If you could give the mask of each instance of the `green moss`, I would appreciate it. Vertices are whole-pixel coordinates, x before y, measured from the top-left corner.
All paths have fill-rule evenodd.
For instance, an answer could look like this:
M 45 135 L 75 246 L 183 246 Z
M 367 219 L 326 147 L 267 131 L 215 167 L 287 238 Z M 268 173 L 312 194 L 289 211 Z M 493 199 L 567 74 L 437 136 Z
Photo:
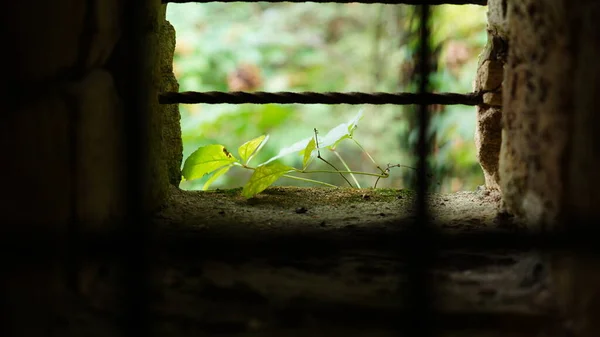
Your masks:
M 229 195 L 240 195 L 243 188 L 241 187 L 237 188 L 227 189 L 217 189 L 213 191 L 210 191 L 213 193 Z
M 399 196 L 400 196 L 404 198 L 411 198 L 415 196 L 416 195 L 415 191 L 407 189 L 399 189 L 401 190 L 397 190 L 398 197 Z
M 288 187 L 278 186 L 269 188 L 252 198 L 248 199 L 241 196 L 242 187 L 230 189 L 219 189 L 207 191 L 197 191 L 195 192 L 206 196 L 211 195 L 214 197 L 234 197 L 237 202 L 241 204 L 260 204 L 267 200 L 271 203 L 284 207 L 289 207 L 297 205 L 320 205 L 324 204 L 335 205 L 343 205 L 360 203 L 379 202 L 392 202 L 396 200 L 411 198 L 415 193 L 409 190 L 389 189 L 374 189 L 370 188 L 364 189 L 347 188 L 305 187 Z

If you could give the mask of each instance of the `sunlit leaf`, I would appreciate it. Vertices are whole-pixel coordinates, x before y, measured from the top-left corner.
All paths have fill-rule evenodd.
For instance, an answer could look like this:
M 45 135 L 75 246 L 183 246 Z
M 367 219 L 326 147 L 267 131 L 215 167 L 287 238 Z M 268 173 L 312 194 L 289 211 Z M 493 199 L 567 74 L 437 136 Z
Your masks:
M 227 172 L 233 165 L 228 165 L 217 170 L 213 173 L 205 183 L 202 188 L 202 190 L 207 190 L 214 181 L 219 177 Z
M 328 132 L 324 137 L 319 139 L 319 148 L 326 148 L 335 149 L 339 143 L 343 140 L 347 138 L 351 138 L 355 129 L 356 129 L 358 121 L 362 118 L 363 114 L 362 108 L 350 121 L 341 124 L 337 126 Z
M 186 180 L 191 180 L 200 178 L 207 174 L 212 172 L 224 166 L 230 165 L 238 161 L 233 155 L 231 155 L 223 145 L 212 144 L 205 146 L 199 148 L 190 155 L 185 161 L 182 173 Z
M 359 121 L 362 119 L 363 115 L 363 109 L 360 109 L 356 116 L 347 123 L 347 127 L 349 136 L 352 137 L 354 132 L 357 127 Z
M 255 154 L 257 154 L 260 149 L 267 142 L 269 135 L 263 135 L 245 143 L 239 147 L 238 152 L 241 158 L 241 160 L 245 165 L 249 162 Z
M 280 152 L 276 156 L 271 158 L 262 164 L 258 165 L 260 166 L 265 165 L 276 160 L 293 153 L 297 153 L 305 149 L 308 143 L 314 137 L 309 137 L 280 150 Z
M 304 168 L 305 170 L 312 160 L 312 159 L 316 157 L 316 146 L 315 139 L 311 138 L 306 147 L 303 151 L 303 170 Z
M 274 162 L 270 164 L 261 166 L 256 169 L 250 179 L 244 187 L 242 191 L 242 195 L 247 198 L 250 198 L 266 189 L 267 188 L 282 176 L 289 172 L 294 171 L 294 168 L 288 166 L 278 162 Z
M 342 123 L 337 126 L 329 131 L 325 136 L 319 137 L 318 142 L 319 148 L 328 148 L 326 147 L 332 148 L 339 142 L 344 139 L 348 137 L 347 127 L 347 123 Z
M 261 143 L 254 153 L 248 158 L 247 164 L 256 156 L 266 143 L 268 141 L 269 137 L 269 135 L 266 135 L 266 137 Z

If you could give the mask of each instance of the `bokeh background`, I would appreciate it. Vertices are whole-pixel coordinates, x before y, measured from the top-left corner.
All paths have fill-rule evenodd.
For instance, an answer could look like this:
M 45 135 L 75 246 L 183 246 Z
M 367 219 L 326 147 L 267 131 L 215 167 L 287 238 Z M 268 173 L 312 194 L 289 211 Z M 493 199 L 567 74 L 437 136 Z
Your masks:
M 290 3 L 254 3 L 238 3 L 172 4 L 168 6 L 167 18 L 175 27 L 177 34 L 174 69 L 182 91 L 375 91 L 416 91 L 418 77 L 416 63 L 420 22 L 415 6 L 378 4 Z M 395 164 L 414 166 L 416 158 L 414 150 L 417 139 L 417 106 L 287 105 L 180 105 L 184 159 L 200 146 L 210 144 L 222 144 L 237 156 L 237 148 L 245 142 L 263 134 L 269 134 L 271 138 L 251 163 L 255 165 L 276 155 L 280 149 L 312 135 L 315 127 L 323 135 L 332 128 L 351 119 L 363 107 L 364 115 L 353 135 L 380 165 Z M 432 74 L 430 79 L 433 92 L 471 92 L 479 54 L 487 41 L 485 6 L 433 6 L 431 21 Z M 473 138 L 476 120 L 474 106 L 431 106 L 432 117 L 429 135 L 432 144 L 430 165 L 434 178 L 433 190 L 443 192 L 474 189 L 483 183 L 483 175 L 477 163 Z M 338 150 L 352 170 L 377 173 L 376 169 L 357 146 L 345 140 Z M 415 183 L 415 171 L 404 168 L 393 168 L 389 178 L 380 180 L 377 187 L 412 188 Z M 229 188 L 243 186 L 252 172 L 241 168 L 234 168 L 212 184 L 211 188 Z M 337 174 L 301 174 L 301 176 L 342 186 L 347 183 Z M 181 181 L 182 189 L 200 189 L 207 177 L 192 181 Z M 301 157 L 292 155 L 280 159 L 285 164 L 301 168 Z M 275 185 L 310 186 L 304 182 L 282 178 Z M 372 186 L 375 178 L 356 176 L 363 187 Z M 339 168 L 344 169 L 334 155 L 324 152 L 324 157 Z M 314 160 L 311 169 L 328 169 L 325 164 Z

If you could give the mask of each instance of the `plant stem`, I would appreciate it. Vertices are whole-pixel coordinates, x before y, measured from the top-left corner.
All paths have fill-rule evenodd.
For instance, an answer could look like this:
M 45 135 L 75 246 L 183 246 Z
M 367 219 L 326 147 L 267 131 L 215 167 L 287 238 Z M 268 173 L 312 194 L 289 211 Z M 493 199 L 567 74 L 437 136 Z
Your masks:
M 287 175 L 283 175 L 283 177 L 289 178 L 302 181 L 316 183 L 324 185 L 335 188 L 339 187 L 338 186 L 320 181 L 311 179 L 305 178 L 289 175 L 285 174 Z
M 370 154 L 368 153 L 356 139 L 352 138 L 351 138 L 358 147 L 366 154 L 375 165 L 377 165 L 377 164 Z
M 384 171 L 376 162 L 368 152 L 364 149 L 360 143 L 353 138 L 351 138 L 354 142 L 369 158 L 372 162 L 382 173 L 383 175 Z
M 342 177 L 350 186 L 352 189 L 353 185 L 350 182 L 334 165 L 330 163 L 322 157 L 321 157 L 320 153 L 320 149 L 318 139 L 318 132 L 316 128 L 314 128 L 314 134 L 315 144 L 317 151 L 317 158 L 320 159 L 330 166 L 334 168 Z
M 334 150 L 332 150 L 336 156 L 340 159 L 341 162 L 349 173 L 352 178 L 354 181 L 357 187 L 357 188 L 361 188 L 361 187 L 355 176 L 351 171 L 349 167 L 338 152 Z
M 377 177 L 381 178 L 385 178 L 389 175 L 385 174 L 382 174 L 366 172 L 356 171 L 349 171 L 329 170 L 312 170 L 308 171 L 300 171 L 298 172 L 307 173 L 344 173 L 362 175 Z

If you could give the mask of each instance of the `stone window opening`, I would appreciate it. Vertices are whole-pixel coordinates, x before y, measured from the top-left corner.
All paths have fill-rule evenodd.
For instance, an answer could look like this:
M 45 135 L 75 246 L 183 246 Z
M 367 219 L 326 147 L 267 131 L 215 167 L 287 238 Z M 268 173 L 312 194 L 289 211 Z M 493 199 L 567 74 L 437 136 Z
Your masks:
M 193 82 L 191 76 L 188 76 L 180 70 L 176 71 L 186 84 L 185 86 L 185 90 L 190 92 L 175 92 L 168 90 L 160 94 L 159 101 L 164 104 L 169 104 L 186 103 L 185 111 L 182 111 L 182 115 L 189 119 L 198 119 L 201 115 L 208 116 L 216 104 L 218 109 L 227 108 L 227 105 L 247 103 L 255 103 L 253 104 L 246 104 L 245 106 L 251 109 L 261 104 L 274 103 L 285 108 L 289 107 L 291 103 L 296 103 L 296 107 L 303 104 L 330 104 L 327 108 L 332 107 L 337 110 L 331 111 L 327 111 L 328 114 L 333 115 L 344 113 L 348 118 L 354 115 L 355 111 L 363 110 L 363 106 L 367 111 L 364 115 L 365 118 L 361 122 L 362 126 L 358 129 L 361 129 L 363 133 L 368 131 L 364 131 L 370 129 L 365 129 L 369 123 L 369 118 L 373 112 L 375 115 L 381 111 L 377 110 L 379 107 L 388 108 L 394 108 L 394 104 L 411 105 L 419 103 L 421 99 L 417 97 L 411 97 L 416 95 L 409 93 L 397 93 L 393 92 L 385 93 L 377 92 L 368 97 L 363 97 L 369 95 L 369 92 L 361 93 L 362 97 L 358 97 L 355 93 L 348 92 L 344 93 L 328 93 L 308 92 L 310 88 L 304 92 L 272 92 L 278 90 L 267 90 L 273 86 L 259 88 L 260 82 L 256 85 L 247 86 L 236 84 L 232 87 L 231 77 L 237 78 L 240 82 L 239 76 L 234 76 L 231 72 L 227 75 L 228 87 L 229 92 L 222 91 L 222 86 L 224 85 L 214 83 L 216 80 L 211 78 L 204 81 L 200 80 L 199 82 L 207 82 L 212 85 L 208 85 L 199 83 L 199 85 L 207 90 L 221 90 L 222 92 L 211 91 L 209 92 L 199 92 L 198 86 L 195 86 L 189 83 Z M 443 94 L 434 94 L 425 100 L 430 104 L 438 106 L 443 105 L 460 104 L 464 104 L 466 107 L 480 104 L 482 100 L 482 92 L 477 92 L 481 88 L 469 88 L 465 90 L 461 90 L 457 93 L 450 93 L 446 96 Z M 383 179 L 379 181 L 379 186 L 387 184 L 391 188 L 397 188 L 409 186 L 414 189 L 415 184 L 414 179 L 407 179 L 405 175 L 413 176 L 413 171 L 409 169 L 398 169 L 397 174 L 392 170 L 391 179 Z M 391 162 L 402 165 L 412 167 L 417 166 L 412 157 L 415 156 L 412 150 L 402 150 L 403 152 L 398 152 L 402 157 L 401 159 L 387 155 L 382 158 L 384 158 L 380 163 L 378 159 L 378 165 L 385 168 L 385 163 Z M 180 62 L 189 64 L 189 59 L 192 59 L 193 50 L 197 48 L 202 49 L 201 47 L 191 47 L 189 40 L 191 39 L 189 32 L 182 40 L 180 48 Z M 259 129 L 258 131 L 248 132 L 244 139 L 238 139 L 230 144 L 222 144 L 226 146 L 235 146 L 239 142 L 240 144 L 248 138 L 248 139 L 256 137 L 264 133 L 268 133 L 271 131 L 261 130 Z M 199 143 L 205 145 L 209 143 L 219 143 L 219 135 L 214 132 L 215 128 L 206 131 L 208 139 L 212 139 L 208 142 L 203 142 L 199 139 L 195 139 L 192 143 Z M 194 189 L 200 189 L 203 183 L 208 177 L 208 174 L 201 182 L 199 178 L 190 183 L 190 181 L 182 181 L 183 189 L 190 189 L 190 188 L 194 182 Z M 403 118 L 412 120 L 417 115 L 417 111 L 408 111 L 396 112 L 395 114 L 399 120 Z M 373 165 L 364 165 L 360 164 L 357 166 L 351 164 L 350 166 L 358 171 L 377 171 Z M 312 131 L 312 122 L 308 122 L 305 126 L 305 132 L 301 134 L 304 137 L 296 136 L 297 139 L 308 137 Z M 369 151 L 384 152 L 382 153 L 390 152 L 395 154 L 396 148 L 397 146 L 399 150 L 401 146 L 397 145 L 394 146 L 390 145 L 379 147 L 392 148 L 387 151 L 381 150 L 373 150 L 369 149 Z M 189 139 L 185 145 L 184 160 L 192 151 L 192 147 L 195 149 L 197 145 L 191 146 Z M 233 184 L 231 183 L 227 186 L 232 187 L 243 186 L 247 179 L 243 179 L 237 178 Z M 438 141 L 436 148 L 441 147 L 448 148 L 452 146 L 446 143 L 452 143 L 451 141 L 444 138 L 443 142 Z M 247 59 L 253 60 L 253 57 L 241 57 L 241 62 L 239 57 L 235 57 L 237 63 L 244 62 L 248 62 Z M 373 186 L 374 181 L 367 181 L 365 178 L 365 182 L 361 181 L 361 185 L 365 187 Z M 441 181 L 446 175 L 443 173 L 436 173 L 436 181 Z M 402 135 L 402 139 L 399 141 L 403 144 L 408 142 L 406 138 L 410 139 L 410 137 Z M 468 144 L 472 144 L 471 137 L 462 135 L 461 140 L 466 138 Z M 277 141 L 276 138 L 271 137 L 271 141 L 269 142 L 273 148 Z M 333 126 L 338 124 L 334 122 L 332 123 L 320 125 L 324 130 L 328 125 Z M 226 37 L 230 35 L 234 35 L 243 40 L 240 36 L 239 30 L 236 34 L 232 33 L 224 35 Z M 475 189 L 475 186 L 471 180 L 467 190 Z M 388 138 L 398 139 L 392 132 L 389 132 Z M 343 185 L 341 180 L 333 183 L 342 187 L 349 185 Z M 352 155 L 358 156 L 362 154 L 357 149 L 356 153 L 351 151 Z M 223 63 L 230 65 L 235 62 L 228 59 Z M 214 31 L 205 31 L 205 33 L 214 37 Z M 281 184 L 294 181 L 283 178 Z M 280 71 L 279 77 L 285 77 L 285 71 Z M 192 6 L 184 12 L 190 13 L 193 6 Z M 450 175 L 458 170 L 450 168 L 451 172 Z M 403 63 L 413 63 L 412 61 L 404 60 Z M 408 81 L 408 78 L 401 78 L 400 81 Z M 469 91 L 469 94 L 461 95 L 460 93 Z M 346 103 L 355 104 L 360 104 L 359 106 L 349 105 Z M 469 154 L 476 152 L 471 149 L 469 149 Z M 179 6 L 176 4 L 172 4 L 170 8 Z M 366 58 L 363 63 L 371 63 Z M 476 56 L 478 54 L 479 50 L 472 53 Z M 263 91 L 252 93 L 257 90 L 266 90 L 267 92 Z M 187 139 L 194 138 L 190 136 L 188 131 Z M 463 185 L 463 188 L 458 187 L 458 190 L 462 190 L 466 188 Z M 203 117 L 199 119 L 208 118 L 210 121 L 212 117 Z M 461 6 L 454 6 L 450 5 L 447 7 L 455 7 L 459 8 Z M 377 159 L 378 157 L 376 152 L 373 156 Z M 475 110 L 473 107 L 472 110 L 464 113 L 469 113 Z M 202 132 L 198 126 L 198 134 Z M 392 142 L 391 140 L 383 143 L 387 144 Z M 243 23 L 237 22 L 237 27 Z M 489 100 L 489 94 L 484 97 Z M 370 6 L 368 5 L 362 5 L 363 8 Z M 373 128 L 379 132 L 383 130 Z M 390 114 L 387 109 L 384 113 Z M 323 131 L 320 127 L 319 130 L 322 134 Z M 340 177 L 337 175 L 332 175 L 332 177 Z M 186 119 L 186 125 L 190 124 Z M 443 169 L 445 173 L 449 169 Z M 457 189 L 456 185 L 453 189 L 453 191 Z M 204 24 L 200 26 L 211 25 L 209 24 Z M 468 2 L 460 1 L 460 3 L 466 3 Z M 417 131 L 418 127 L 415 127 L 415 132 Z M 377 8 L 376 5 L 370 8 Z M 449 62 L 459 62 L 457 61 L 446 61 Z M 391 89 L 399 90 L 396 87 Z M 449 90 L 445 89 L 445 91 L 452 91 L 452 89 Z M 303 35 L 300 31 L 298 35 Z M 246 89 L 246 93 L 243 93 L 244 89 Z M 403 149 L 408 145 L 403 145 Z M 241 63 L 243 66 L 248 64 Z M 475 8 L 480 6 L 471 6 Z M 454 58 L 459 58 L 462 56 L 458 56 Z M 208 62 L 199 62 L 203 64 Z M 360 141 L 361 137 L 359 136 L 358 140 Z M 235 153 L 235 147 L 233 151 L 232 153 Z M 315 186 L 321 186 L 319 185 L 312 184 Z M 183 3 L 187 1 L 179 1 Z M 393 6 L 385 6 L 388 8 Z M 346 72 L 344 69 L 340 71 Z M 407 116 L 405 118 L 402 113 Z M 331 159 L 335 159 L 333 155 Z M 440 170 L 440 168 L 436 168 L 436 170 Z M 353 180 L 351 184 L 355 184 Z M 256 68 L 253 73 L 256 73 Z M 225 125 L 226 129 L 229 126 Z M 476 161 L 473 156 L 473 161 Z M 442 165 L 434 165 L 437 166 L 444 166 Z M 177 8 L 180 9 L 185 6 Z M 363 82 L 370 82 L 366 80 Z M 335 87 L 334 90 L 328 90 L 331 91 L 335 91 Z M 362 177 L 356 176 L 360 179 Z M 254 61 L 248 61 L 252 63 Z M 261 113 L 255 113 L 258 115 Z M 289 142 L 290 140 L 284 140 Z M 404 89 L 408 91 L 409 89 Z M 445 152 L 449 150 L 444 150 Z M 452 165 L 447 166 L 452 167 Z
M 319 93 L 260 93 L 242 92 L 231 93 L 223 92 L 188 92 L 180 93 L 166 89 L 159 94 L 159 101 L 166 106 L 174 106 L 178 103 L 207 103 L 211 104 L 226 103 L 240 104 L 245 103 L 255 103 L 259 104 L 270 103 L 322 103 L 329 104 L 333 101 L 371 102 L 375 104 L 388 103 L 396 104 L 419 103 L 422 99 L 413 94 L 405 93 L 392 94 L 384 93 L 359 98 L 351 93 L 347 94 L 341 93 L 334 97 L 330 95 L 323 95 L 316 97 Z M 459 196 L 460 201 L 451 207 L 458 207 L 462 210 L 455 213 L 463 213 L 467 210 L 474 210 L 468 199 L 474 196 L 478 199 L 485 199 L 487 208 L 481 208 L 473 211 L 473 217 L 478 217 L 479 212 L 483 211 L 486 223 L 499 221 L 494 217 L 494 207 L 500 200 L 497 184 L 497 176 L 493 167 L 489 168 L 485 160 L 490 156 L 494 158 L 494 151 L 499 151 L 499 147 L 494 147 L 498 140 L 492 137 L 499 126 L 481 118 L 478 128 L 476 139 L 483 168 L 486 173 L 486 188 Z M 481 58 L 477 79 L 472 94 L 463 95 L 457 94 L 452 98 L 443 94 L 431 96 L 425 100 L 432 104 L 454 104 L 479 105 L 479 109 L 489 109 L 494 108 L 498 111 L 501 98 L 498 88 L 502 80 L 502 75 L 497 66 L 499 62 L 493 63 L 491 59 L 496 60 L 497 49 L 491 51 L 491 47 L 487 45 L 486 55 Z M 366 213 L 381 214 L 380 217 L 387 217 L 386 212 L 379 212 L 375 209 L 369 209 L 364 212 L 357 210 L 357 216 L 344 216 L 331 212 L 338 221 L 345 218 L 352 218 L 360 222 L 366 220 L 359 214 Z M 333 195 L 338 195 L 333 199 L 354 198 L 352 194 L 357 194 L 368 200 L 372 196 L 362 191 L 351 192 L 345 197 L 336 191 L 327 191 Z M 387 197 L 375 195 L 376 200 L 389 200 L 393 193 L 398 200 L 404 198 L 401 192 L 383 192 Z M 268 198 L 271 192 L 267 191 L 248 203 L 259 202 L 260 198 Z M 458 1 L 457 4 L 472 3 L 483 4 L 485 1 Z M 227 214 L 226 207 L 217 207 L 221 215 Z M 307 209 L 309 205 L 298 205 L 293 208 Z M 450 197 L 443 196 L 440 204 L 447 205 L 444 200 Z M 441 216 L 439 221 L 452 221 L 452 215 L 449 220 Z M 320 199 L 313 202 L 303 202 L 309 204 L 320 204 Z M 182 191 L 176 191 L 180 195 L 192 195 Z M 270 222 L 276 222 L 278 218 L 268 217 Z M 189 1 L 175 1 L 172 6 Z M 290 199 L 284 204 L 294 204 Z M 459 204 L 463 199 L 467 202 L 463 205 Z M 281 191 L 281 197 L 285 198 L 285 194 Z M 395 207 L 387 204 L 388 209 Z M 439 3 L 449 3 L 443 0 Z M 488 175 L 494 178 L 487 179 Z M 376 190 L 371 193 L 378 194 Z M 326 220 L 319 222 L 325 224 Z
M 471 317 L 477 320 L 490 313 L 481 307 L 467 314 L 460 305 L 451 305 L 464 301 L 468 305 L 490 305 L 492 312 L 504 312 L 506 323 L 520 321 L 520 314 L 503 305 L 527 299 L 522 307 L 530 316 L 512 330 L 502 323 L 481 323 L 482 329 L 501 330 L 507 328 L 513 335 L 529 329 L 546 333 L 563 329 L 554 324 L 555 294 L 562 291 L 551 287 L 549 273 L 555 277 L 562 272 L 551 268 L 547 258 L 524 241 L 499 240 L 503 233 L 510 235 L 514 230 L 535 228 L 534 224 L 553 221 L 549 218 L 543 219 L 539 197 L 527 195 L 519 207 L 511 197 L 506 200 L 502 196 L 517 194 L 514 186 L 523 178 L 513 179 L 515 171 L 511 167 L 509 149 L 506 123 L 511 120 L 501 115 L 505 100 L 502 89 L 515 86 L 504 81 L 509 61 L 509 41 L 520 34 L 509 29 L 510 12 L 514 16 L 523 13 L 520 5 L 504 0 L 489 0 L 488 4 L 488 43 L 480 58 L 473 91 L 483 94 L 477 108 L 477 127 L 475 141 L 477 156 L 485 175 L 485 188 L 475 193 L 464 193 L 465 204 L 453 204 L 459 195 L 433 197 L 429 202 L 433 222 L 465 239 L 465 250 L 441 249 L 438 256 L 454 271 L 432 269 L 452 281 L 442 286 L 450 301 L 439 305 L 462 317 Z M 336 195 L 335 191 L 326 194 L 304 193 L 298 189 L 275 188 L 245 204 L 229 198 L 222 193 L 195 194 L 198 199 L 183 197 L 174 203 L 202 205 L 212 199 L 217 200 L 217 206 L 210 206 L 214 214 L 207 215 L 206 207 L 199 212 L 188 211 L 207 222 L 226 226 L 222 229 L 210 228 L 217 237 L 237 237 L 234 242 L 248 244 L 246 235 L 256 234 L 248 226 L 257 225 L 263 229 L 264 236 L 252 236 L 259 243 L 251 247 L 261 246 L 259 255 L 285 247 L 293 251 L 309 246 L 320 254 L 332 247 L 347 252 L 348 248 L 365 252 L 381 254 L 405 242 L 392 234 L 394 225 L 412 217 L 414 196 L 401 194 L 383 195 Z M 303 298 L 310 304 L 300 312 L 318 321 L 320 301 L 309 296 Z M 342 292 L 332 294 L 324 301 L 333 305 L 349 294 Z M 488 249 L 484 254 L 466 247 L 475 242 Z M 373 259 L 368 263 L 384 274 L 380 259 Z M 163 213 L 168 218 L 180 214 L 181 210 L 176 207 Z M 253 220 L 248 220 L 249 208 L 259 211 Z M 318 205 L 333 202 L 329 209 L 304 205 L 311 204 Z M 199 101 L 209 98 L 191 94 L 186 98 Z M 246 278 L 247 285 L 256 290 L 260 285 Z M 339 203 L 339 199 L 354 200 L 358 203 L 344 205 Z M 393 236 L 388 247 L 384 242 L 386 234 Z M 163 100 L 177 99 L 177 95 L 164 95 Z M 397 203 L 382 212 L 386 202 Z M 518 247 L 509 254 L 503 248 L 509 247 Z M 398 206 L 402 210 L 398 214 L 391 210 Z M 498 283 L 482 281 L 487 278 L 495 279 Z M 293 288 L 282 287 L 282 292 L 288 292 Z M 369 203 L 378 204 L 377 208 L 369 208 Z M 449 213 L 444 213 L 443 206 L 449 206 Z M 265 321 L 258 319 L 256 329 Z M 363 254 L 348 253 L 355 258 Z M 481 265 L 476 265 L 475 259 L 481 259 Z M 328 219 L 322 214 L 334 214 Z M 217 271 L 213 270 L 212 275 L 218 278 Z M 336 208 L 340 213 L 330 212 Z M 224 102 L 228 97 L 219 97 Z
M 7 52 L 6 81 L 1 130 L 6 197 L 0 205 L 3 218 L 1 245 L 11 253 L 1 256 L 5 272 L 0 289 L 1 334 L 9 336 L 222 335 L 339 335 L 350 336 L 433 335 L 437 332 L 459 333 L 463 336 L 562 336 L 593 337 L 600 335 L 597 317 L 600 296 L 595 222 L 600 216 L 597 173 L 600 167 L 597 133 L 600 79 L 598 19 L 600 8 L 595 0 L 489 0 L 490 59 L 482 60 L 477 85 L 488 86 L 498 65 L 486 60 L 503 61 L 502 89 L 492 91 L 479 111 L 480 157 L 496 153 L 498 124 L 501 136 L 497 168 L 481 163 L 499 192 L 457 193 L 465 202 L 458 205 L 452 196 L 433 195 L 427 201 L 434 209 L 428 227 L 415 226 L 426 212 L 423 193 L 325 194 L 306 189 L 276 188 L 248 202 L 222 191 L 205 193 L 180 191 L 181 137 L 176 104 L 159 104 L 161 93 L 179 91 L 172 70 L 174 31 L 165 20 L 166 6 L 158 1 L 87 0 L 46 3 L 13 2 L 2 10 L 2 37 L 12 52 Z M 559 229 L 578 235 L 559 237 L 558 243 L 536 233 Z M 490 110 L 501 97 L 501 116 Z
M 399 248 L 407 254 L 415 247 L 403 238 L 402 222 L 409 227 L 418 212 L 418 195 L 412 192 L 394 191 L 329 190 L 324 193 L 309 188 L 275 187 L 266 190 L 252 199 L 246 200 L 227 191 L 183 191 L 173 187 L 167 207 L 159 213 L 161 226 L 187 228 L 180 235 L 196 245 L 204 246 L 203 254 L 237 259 L 239 254 L 228 250 L 252 250 L 255 257 L 254 263 L 274 262 L 270 256 L 274 251 L 298 254 L 298 258 L 282 258 L 279 262 L 293 269 L 299 268 L 295 263 L 308 264 L 308 278 L 314 277 L 315 257 L 319 256 L 339 267 L 348 265 L 336 259 L 349 254 L 350 259 L 358 259 L 372 266 L 361 265 L 360 270 L 373 268 L 384 274 L 390 273 L 379 259 L 393 258 Z M 483 168 L 486 173 L 486 188 L 473 192 L 460 192 L 453 195 L 435 195 L 426 201 L 434 223 L 448 233 L 467 237 L 464 242 L 469 242 L 468 234 L 481 235 L 480 244 L 486 242 L 500 250 L 491 249 L 485 253 L 452 249 L 442 251 L 441 260 L 447 263 L 447 268 L 433 269 L 451 280 L 442 286 L 449 299 L 440 304 L 444 309 L 467 317 L 464 307 L 452 305 L 460 298 L 467 306 L 482 301 L 487 296 L 496 300 L 497 290 L 485 290 L 486 286 L 499 287 L 479 281 L 483 277 L 496 277 L 498 282 L 507 285 L 498 301 L 508 303 L 513 300 L 518 287 L 528 288 L 526 298 L 539 302 L 527 308 L 537 315 L 538 306 L 548 305 L 544 296 L 546 268 L 538 253 L 529 249 L 518 249 L 512 254 L 502 253 L 502 246 L 494 246 L 493 237 L 486 239 L 489 230 L 512 230 L 520 225 L 501 213 L 501 198 L 495 168 L 488 165 L 487 156 L 498 156 L 499 148 L 496 132 L 500 126 L 498 118 L 502 103 L 501 91 L 505 58 L 501 37 L 490 28 L 490 38 L 480 62 L 473 90 L 477 94 L 456 98 L 472 105 L 477 105 L 479 120 L 476 142 Z M 326 103 L 333 98 L 310 93 L 302 95 L 258 93 L 192 92 L 183 93 L 162 92 L 159 100 L 166 106 L 177 103 L 276 103 L 297 102 L 310 103 L 317 99 Z M 323 303 L 310 296 L 302 297 L 310 305 L 301 312 L 307 315 L 320 315 L 317 307 L 326 303 L 335 307 L 344 296 L 351 296 L 352 289 L 332 293 Z M 250 286 L 253 294 L 262 296 L 269 291 L 250 277 L 230 275 L 245 286 Z M 205 272 L 210 281 L 220 283 L 220 265 L 208 267 Z M 271 272 L 271 267 L 262 265 L 253 267 L 245 266 L 251 275 L 259 275 Z M 384 98 L 393 101 L 412 99 L 414 104 L 420 102 L 418 96 L 390 95 Z M 265 282 L 279 282 L 284 276 L 275 271 L 273 278 L 257 276 Z M 247 329 L 259 331 L 265 320 L 256 318 Z M 426 248 L 423 256 L 404 260 L 400 264 L 416 262 L 427 256 Z M 234 291 L 230 283 L 214 288 Z M 372 279 L 371 271 L 367 271 L 358 278 Z M 341 96 L 337 100 L 351 100 L 353 95 Z M 283 286 L 279 291 L 288 292 L 293 288 Z M 373 259 L 365 258 L 363 254 L 380 256 Z M 371 100 L 383 99 L 379 96 L 368 96 Z M 509 313 L 511 319 L 519 316 L 515 313 Z M 444 100 L 443 94 L 432 99 Z M 486 314 L 484 309 L 473 317 Z M 497 329 L 497 325 L 492 324 L 486 328 Z M 290 300 L 290 296 L 282 295 L 285 301 Z M 492 11 L 502 5 L 498 1 Z

